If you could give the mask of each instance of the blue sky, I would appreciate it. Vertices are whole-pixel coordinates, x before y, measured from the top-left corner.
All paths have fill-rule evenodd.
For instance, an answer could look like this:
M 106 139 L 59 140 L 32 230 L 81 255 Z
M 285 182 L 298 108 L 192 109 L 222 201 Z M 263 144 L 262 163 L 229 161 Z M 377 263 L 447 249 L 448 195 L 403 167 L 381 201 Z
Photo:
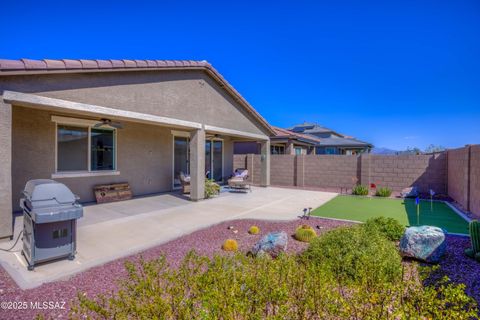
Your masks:
M 480 142 L 480 4 L 479 0 L 431 1 L 363 1 L 186 1 L 124 1 L 38 2 L 10 1 L 3 3 L 0 24 L 0 57 L 13 59 L 24 58 L 175 59 L 197 59 L 210 61 L 272 125 L 287 126 L 305 121 L 313 121 L 373 143 L 377 146 L 401 149 L 411 146 L 425 147 L 431 143 L 451 147 Z

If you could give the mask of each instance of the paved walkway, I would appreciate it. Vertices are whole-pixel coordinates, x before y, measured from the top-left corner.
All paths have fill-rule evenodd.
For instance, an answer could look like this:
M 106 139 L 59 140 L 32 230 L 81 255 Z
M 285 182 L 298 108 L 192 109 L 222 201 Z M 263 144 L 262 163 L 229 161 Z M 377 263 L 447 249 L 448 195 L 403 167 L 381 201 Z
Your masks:
M 85 206 L 83 218 L 78 221 L 77 253 L 75 261 L 63 260 L 36 266 L 34 271 L 27 271 L 25 261 L 21 254 L 21 240 L 13 253 L 0 252 L 0 263 L 12 277 L 20 287 L 24 289 L 38 286 L 45 282 L 63 279 L 97 265 L 129 255 L 169 241 L 186 234 L 224 221 L 238 219 L 291 220 L 297 218 L 302 212 L 303 208 L 309 207 L 316 208 L 337 195 L 333 193 L 279 188 L 252 188 L 252 193 L 223 193 L 216 198 L 198 202 L 190 202 L 175 194 L 165 194 L 106 204 Z M 15 239 L 22 228 L 23 218 L 19 217 L 15 222 Z M 1 248 L 11 247 L 12 241 L 0 243 Z

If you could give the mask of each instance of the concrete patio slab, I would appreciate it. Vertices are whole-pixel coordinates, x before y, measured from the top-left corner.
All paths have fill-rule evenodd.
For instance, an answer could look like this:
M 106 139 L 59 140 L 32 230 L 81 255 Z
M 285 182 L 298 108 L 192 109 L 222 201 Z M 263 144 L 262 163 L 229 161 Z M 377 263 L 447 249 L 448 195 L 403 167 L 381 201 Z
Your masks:
M 164 194 L 134 199 L 120 202 L 96 205 L 88 205 L 84 207 L 84 217 L 78 221 L 77 252 L 75 261 L 62 260 L 36 266 L 35 271 L 27 271 L 26 263 L 20 252 L 22 244 L 20 240 L 13 252 L 0 252 L 0 263 L 22 289 L 33 288 L 43 283 L 67 278 L 94 266 L 142 251 L 149 248 L 169 241 L 186 234 L 224 221 L 239 219 L 292 220 L 302 214 L 303 208 L 315 208 L 335 197 L 336 193 L 269 187 L 271 188 L 253 188 L 252 193 L 233 193 L 225 192 L 216 198 L 197 202 L 191 202 L 176 194 Z M 17 217 L 15 221 L 14 240 L 22 229 L 23 217 Z M 2 248 L 10 247 L 14 241 L 0 243 Z

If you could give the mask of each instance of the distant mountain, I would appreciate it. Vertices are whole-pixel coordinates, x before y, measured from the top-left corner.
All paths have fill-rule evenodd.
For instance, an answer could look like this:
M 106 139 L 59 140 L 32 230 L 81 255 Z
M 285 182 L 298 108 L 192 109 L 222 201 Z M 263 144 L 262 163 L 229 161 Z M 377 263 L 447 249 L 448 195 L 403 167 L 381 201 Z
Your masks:
M 387 148 L 377 147 L 376 147 L 372 149 L 371 153 L 373 154 L 390 155 L 394 155 L 398 153 L 399 153 L 399 151 Z

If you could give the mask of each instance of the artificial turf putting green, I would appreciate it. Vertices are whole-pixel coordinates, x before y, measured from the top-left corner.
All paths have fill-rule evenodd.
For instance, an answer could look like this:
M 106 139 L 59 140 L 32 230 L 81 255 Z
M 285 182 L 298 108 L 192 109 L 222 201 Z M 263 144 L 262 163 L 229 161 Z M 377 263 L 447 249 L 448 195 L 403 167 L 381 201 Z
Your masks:
M 429 225 L 440 227 L 451 233 L 455 233 L 468 234 L 468 223 L 443 202 L 435 202 L 431 203 L 427 200 L 420 200 L 420 208 L 419 223 L 417 223 L 417 210 L 414 199 L 405 199 L 377 198 L 350 196 L 338 196 L 313 211 L 311 215 L 339 219 L 351 220 L 363 222 L 370 218 L 381 216 L 394 218 L 402 224 L 406 226 Z

